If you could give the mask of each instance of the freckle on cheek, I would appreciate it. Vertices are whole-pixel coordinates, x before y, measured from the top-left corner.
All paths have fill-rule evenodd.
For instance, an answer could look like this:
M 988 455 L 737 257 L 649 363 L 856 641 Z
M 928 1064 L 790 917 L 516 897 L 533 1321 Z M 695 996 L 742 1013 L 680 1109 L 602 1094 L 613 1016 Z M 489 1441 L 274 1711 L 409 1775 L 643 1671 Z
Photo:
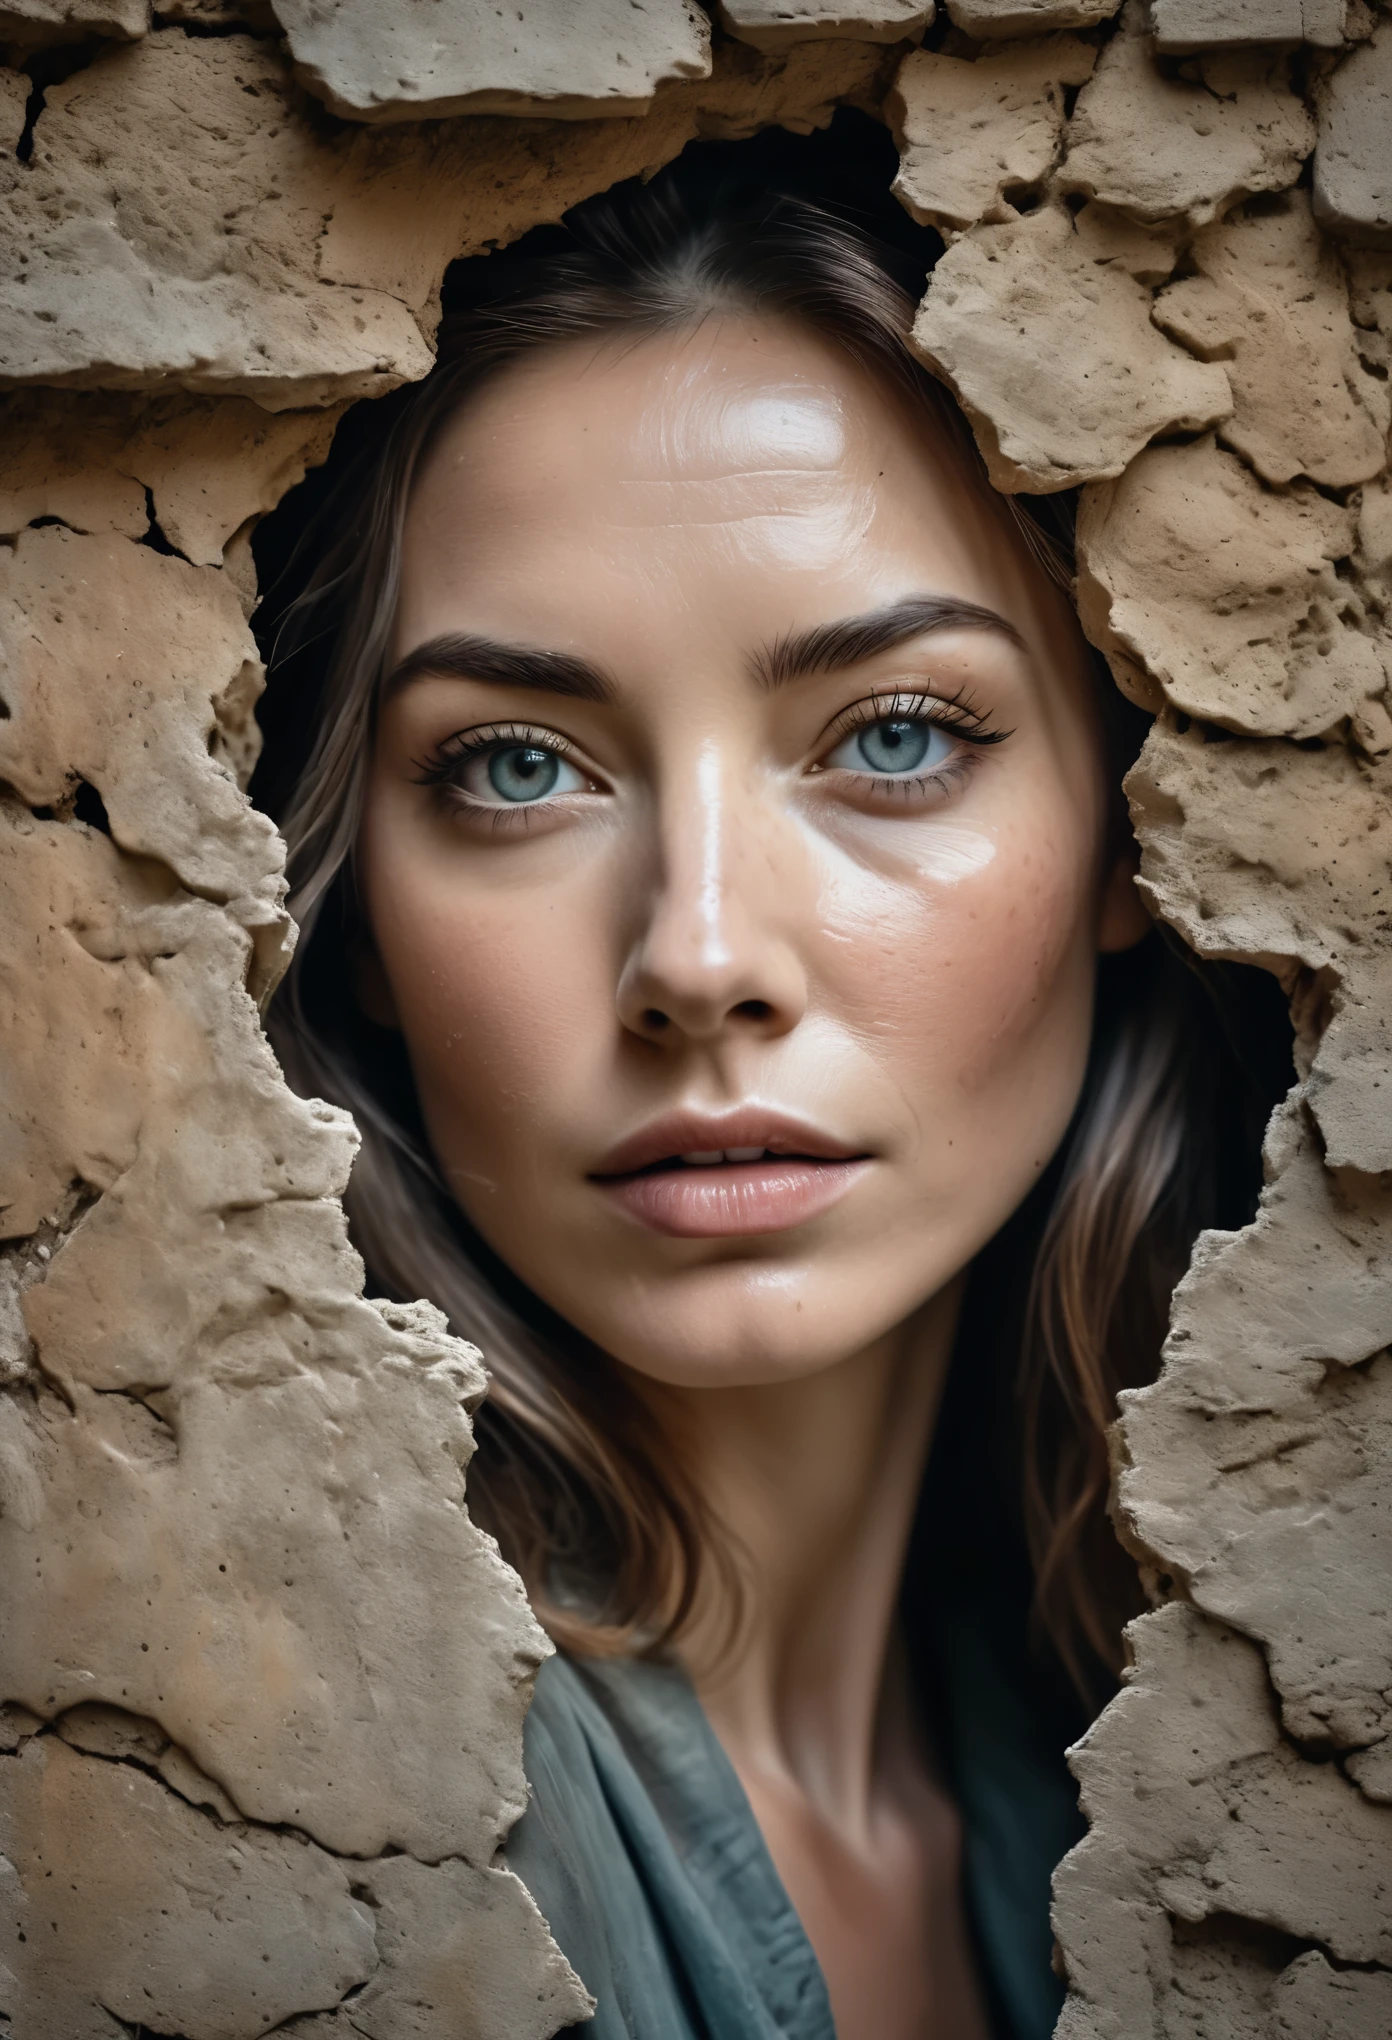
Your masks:
M 1023 875 L 998 869 L 950 889 L 876 885 L 873 912 L 862 888 L 836 888 L 838 916 L 825 929 L 836 946 L 827 953 L 851 1003 L 860 1009 L 864 1038 L 911 1051 L 928 1081 L 946 1079 L 970 1092 L 989 1082 L 1002 1063 L 1016 1057 L 1053 1010 L 1052 996 L 1075 934 L 1078 904 L 1071 876 L 1034 865 Z M 887 941 L 880 932 L 888 926 L 897 932 Z

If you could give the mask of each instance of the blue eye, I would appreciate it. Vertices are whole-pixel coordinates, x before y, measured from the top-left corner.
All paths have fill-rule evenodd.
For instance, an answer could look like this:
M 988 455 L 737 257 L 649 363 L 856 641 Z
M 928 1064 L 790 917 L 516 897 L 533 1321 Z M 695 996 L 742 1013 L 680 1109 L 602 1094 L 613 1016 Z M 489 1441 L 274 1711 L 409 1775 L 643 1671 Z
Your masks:
M 555 750 L 534 742 L 519 741 L 488 744 L 469 758 L 457 783 L 479 804 L 490 806 L 539 804 L 552 796 L 582 790 L 587 783 L 581 773 Z
M 528 745 L 504 747 L 494 751 L 488 761 L 488 779 L 493 788 L 503 799 L 517 803 L 544 798 L 553 791 L 560 774 L 561 761 L 554 752 Z
M 846 736 L 825 761 L 828 766 L 884 776 L 904 775 L 940 764 L 952 752 L 951 740 L 936 725 L 918 717 L 887 716 L 865 724 Z

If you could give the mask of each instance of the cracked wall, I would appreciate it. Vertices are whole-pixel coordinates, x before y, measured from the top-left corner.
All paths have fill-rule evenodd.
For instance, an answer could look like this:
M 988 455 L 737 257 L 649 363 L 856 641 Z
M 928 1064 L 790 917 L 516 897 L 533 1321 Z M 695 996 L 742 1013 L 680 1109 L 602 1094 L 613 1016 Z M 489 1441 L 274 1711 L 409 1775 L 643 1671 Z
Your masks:
M 107 2040 L 144 2030 L 196 2040 L 545 2036 L 583 2014 L 586 1999 L 498 1851 L 524 1800 L 519 1727 L 545 1639 L 463 1501 L 481 1359 L 429 1307 L 368 1304 L 337 1202 L 355 1145 L 345 1116 L 287 1092 L 256 1020 L 287 951 L 279 841 L 242 794 L 256 751 L 250 528 L 327 448 L 342 408 L 427 371 L 444 269 L 705 138 L 824 124 L 839 102 L 883 112 L 901 146 L 900 199 L 948 242 L 915 327 L 922 357 L 958 393 L 1000 488 L 1081 488 L 1079 603 L 1086 627 L 1156 725 L 1130 783 L 1150 902 L 1199 952 L 1263 964 L 1290 992 L 1302 1079 L 1270 1128 L 1262 1213 L 1242 1234 L 1204 1236 L 1179 1295 L 1162 1379 L 1128 1398 L 1117 1436 L 1117 1518 L 1158 1602 L 1134 1629 L 1135 1672 L 1075 1755 L 1092 1830 L 1056 1881 L 1070 2040 L 1371 2039 L 1392 2030 L 1392 1578 L 1385 1517 L 1392 1486 L 1392 870 L 1392 478 L 1392 10 L 1350 0 L 976 0 L 732 0 L 537 4 L 503 47 L 491 5 L 398 1 L 10 0 L 0 6 L 0 401 L 5 421 L 0 479 L 0 976 L 7 1078 L 0 1100 L 0 1885 L 0 2013 L 17 2040 Z

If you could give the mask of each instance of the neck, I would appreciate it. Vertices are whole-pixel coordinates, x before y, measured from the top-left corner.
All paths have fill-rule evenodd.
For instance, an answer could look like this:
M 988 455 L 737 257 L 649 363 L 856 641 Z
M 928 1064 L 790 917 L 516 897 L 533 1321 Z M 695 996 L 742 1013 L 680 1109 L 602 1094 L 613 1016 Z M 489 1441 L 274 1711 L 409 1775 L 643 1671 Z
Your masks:
M 663 1392 L 700 1491 L 742 1555 L 746 1599 L 731 1648 L 731 1609 L 713 1582 L 678 1651 L 718 1736 L 743 1777 L 799 1790 L 840 1831 L 869 1830 L 877 1780 L 912 1734 L 905 1672 L 898 1655 L 896 1618 L 902 1570 L 926 1457 L 932 1438 L 960 1305 L 960 1285 L 955 1285 L 907 1322 L 841 1363 L 809 1379 L 751 1387 Z

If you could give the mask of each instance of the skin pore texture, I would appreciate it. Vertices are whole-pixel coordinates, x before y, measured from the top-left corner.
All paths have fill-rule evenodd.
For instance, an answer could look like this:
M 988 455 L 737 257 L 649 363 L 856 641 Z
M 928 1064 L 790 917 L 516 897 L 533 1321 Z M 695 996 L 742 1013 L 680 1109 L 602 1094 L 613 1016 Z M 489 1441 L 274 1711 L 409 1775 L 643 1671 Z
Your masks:
M 1148 926 L 1125 857 L 1110 860 L 1104 763 L 1084 648 L 1068 603 L 940 427 L 808 331 L 730 315 L 686 331 L 567 342 L 504 371 L 472 396 L 435 443 L 410 501 L 394 652 L 367 797 L 358 868 L 373 945 L 359 968 L 364 1008 L 403 1032 L 433 1149 L 462 1210 L 514 1272 L 632 1375 L 746 1558 L 749 1615 L 734 1651 L 720 1651 L 724 1612 L 712 1591 L 679 1649 L 823 1965 L 841 2040 L 979 2039 L 987 2030 L 960 1894 L 958 1824 L 917 1721 L 895 1626 L 898 1583 L 969 1262 L 1022 1200 L 1062 1138 L 1085 1072 L 1097 952 L 1133 943 Z

